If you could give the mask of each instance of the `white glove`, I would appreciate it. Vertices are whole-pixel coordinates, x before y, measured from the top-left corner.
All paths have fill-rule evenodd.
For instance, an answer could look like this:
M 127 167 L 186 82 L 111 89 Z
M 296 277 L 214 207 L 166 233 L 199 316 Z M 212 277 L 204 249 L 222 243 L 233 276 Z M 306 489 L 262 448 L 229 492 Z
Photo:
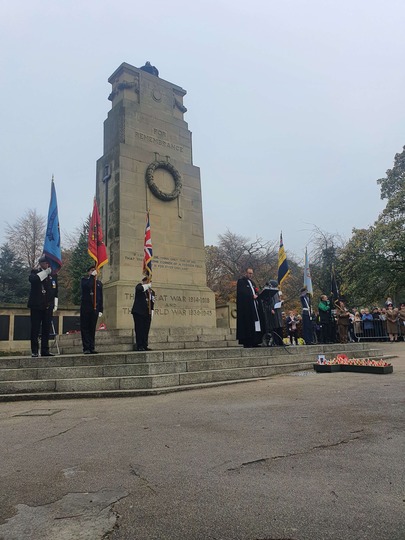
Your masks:
M 151 310 L 151 319 L 153 319 L 154 314 L 154 310 Z
M 142 285 L 144 292 L 146 292 L 146 290 L 150 289 L 152 285 L 150 284 L 152 283 L 150 283 Z
M 58 299 L 56 296 L 54 300 L 54 305 L 53 312 L 57 311 L 58 307 Z
M 103 313 L 101 312 L 99 312 L 98 315 L 99 318 L 102 317 Z
M 94 269 L 91 273 L 92 276 L 97 276 L 97 271 L 95 270 Z
M 41 281 L 45 280 L 50 273 L 51 275 L 52 269 L 50 267 L 49 268 L 42 270 L 37 274 Z

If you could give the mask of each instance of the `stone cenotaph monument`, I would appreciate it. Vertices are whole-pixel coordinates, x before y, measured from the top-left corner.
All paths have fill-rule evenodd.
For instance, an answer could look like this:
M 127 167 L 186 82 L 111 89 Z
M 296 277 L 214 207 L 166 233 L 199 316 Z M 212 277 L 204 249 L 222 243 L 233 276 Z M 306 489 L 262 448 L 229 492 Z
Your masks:
M 109 78 L 112 88 L 110 96 L 112 107 L 104 124 L 104 154 L 97 162 L 96 197 L 98 202 L 109 261 L 103 268 L 101 277 L 104 285 L 104 313 L 107 329 L 133 329 L 131 310 L 135 285 L 141 281 L 146 218 L 149 211 L 153 252 L 152 269 L 152 281 L 156 296 L 155 309 L 152 328 L 212 328 L 216 326 L 215 295 L 206 285 L 206 276 L 200 171 L 192 162 L 192 137 L 183 116 L 187 109 L 183 106 L 184 89 L 160 78 L 157 69 L 148 62 L 140 69 L 124 62 Z

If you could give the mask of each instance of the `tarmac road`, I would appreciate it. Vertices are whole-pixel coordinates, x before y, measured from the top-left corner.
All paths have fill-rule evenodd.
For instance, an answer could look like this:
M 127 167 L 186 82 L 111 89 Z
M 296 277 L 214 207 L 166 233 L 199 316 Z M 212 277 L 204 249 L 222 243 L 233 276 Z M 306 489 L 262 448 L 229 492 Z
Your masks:
M 385 350 L 400 355 L 393 359 L 394 373 L 389 375 L 302 372 L 254 382 L 164 395 L 133 398 L 21 402 L 0 403 L 0 540 L 13 540 L 203 540 L 405 540 L 405 406 L 405 342 L 394 345 L 384 344 Z

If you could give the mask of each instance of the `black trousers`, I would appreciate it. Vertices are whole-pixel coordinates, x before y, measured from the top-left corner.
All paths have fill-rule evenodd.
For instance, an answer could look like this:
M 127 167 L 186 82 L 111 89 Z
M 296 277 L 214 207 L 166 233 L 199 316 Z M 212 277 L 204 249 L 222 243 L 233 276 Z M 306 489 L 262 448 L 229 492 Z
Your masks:
M 80 325 L 81 335 L 82 339 L 83 351 L 88 351 L 93 352 L 95 349 L 95 338 L 96 326 L 98 318 L 98 312 L 94 310 L 88 311 L 80 310 Z
M 40 332 L 41 332 L 41 354 L 44 355 L 49 353 L 49 337 L 53 312 L 53 308 L 52 307 L 45 309 L 35 309 L 31 308 L 30 316 L 31 322 L 31 350 L 32 354 L 39 354 L 39 345 L 38 341 Z
M 321 329 L 321 343 L 326 344 L 326 343 L 330 343 L 332 341 L 331 330 L 331 323 L 329 322 L 322 322 L 320 323 Z
M 309 314 L 307 310 L 302 312 L 303 332 L 303 337 L 306 344 L 312 344 L 313 342 L 313 327 L 311 319 Z
M 151 316 L 149 315 L 145 316 L 134 313 L 133 316 L 135 329 L 136 343 L 137 349 L 146 349 L 148 345 L 148 336 L 150 328 L 151 322 Z

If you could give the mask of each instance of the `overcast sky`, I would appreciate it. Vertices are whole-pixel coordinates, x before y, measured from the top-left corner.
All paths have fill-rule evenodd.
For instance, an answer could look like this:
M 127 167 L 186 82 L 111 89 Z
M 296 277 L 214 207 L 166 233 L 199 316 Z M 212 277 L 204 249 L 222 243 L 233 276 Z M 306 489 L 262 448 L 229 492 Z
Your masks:
M 148 60 L 159 69 L 161 77 L 186 89 L 184 103 L 188 110 L 184 117 L 193 135 L 193 163 L 201 169 L 205 238 L 205 244 L 216 244 L 218 235 L 228 230 L 249 237 L 277 241 L 282 228 L 286 251 L 301 259 L 314 227 L 349 238 L 353 227 L 362 228 L 371 225 L 384 205 L 376 182 L 393 163 L 394 156 L 405 144 L 404 58 L 405 44 L 405 1 L 396 0 L 252 0 L 243 3 L 232 0 L 155 0 L 151 2 L 132 0 L 0 0 L 1 156 L 0 244 L 4 242 L 5 222 L 12 224 L 30 208 L 47 215 L 52 173 L 55 177 L 62 235 L 80 227 L 92 208 L 95 186 L 95 162 L 102 154 L 103 123 L 111 106 L 108 78 L 123 61 L 140 68 Z

